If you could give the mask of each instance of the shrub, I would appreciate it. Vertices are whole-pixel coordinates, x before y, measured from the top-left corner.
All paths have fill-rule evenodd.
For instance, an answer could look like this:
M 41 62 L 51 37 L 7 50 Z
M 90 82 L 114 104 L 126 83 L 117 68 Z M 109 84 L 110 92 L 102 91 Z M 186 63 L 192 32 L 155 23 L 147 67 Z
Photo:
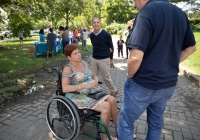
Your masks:
M 200 30 L 200 19 L 198 18 L 192 18 L 191 20 L 190 18 L 190 23 L 191 27 L 194 32 L 199 32 Z
M 105 30 L 111 34 L 114 34 L 123 35 L 124 31 L 126 31 L 128 25 L 126 24 L 120 24 L 115 22 L 113 23 L 112 23 L 109 25 L 105 27 Z

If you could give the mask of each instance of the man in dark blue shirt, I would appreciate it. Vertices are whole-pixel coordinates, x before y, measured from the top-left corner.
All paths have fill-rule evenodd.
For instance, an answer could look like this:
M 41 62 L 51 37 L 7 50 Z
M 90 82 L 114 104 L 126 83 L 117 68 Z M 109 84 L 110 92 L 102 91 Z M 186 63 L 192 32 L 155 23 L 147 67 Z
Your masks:
M 186 59 L 191 54 L 196 50 L 194 36 L 190 27 L 188 19 L 185 13 L 180 9 L 166 0 L 135 0 L 135 8 L 139 10 L 137 17 L 133 26 L 132 35 L 127 43 L 127 47 L 131 48 L 130 54 L 127 65 L 128 69 L 128 78 L 124 87 L 124 102 L 123 102 L 119 117 L 118 126 L 119 140 L 132 140 L 132 137 L 134 129 L 134 121 L 147 109 L 147 114 L 148 130 L 146 140 L 160 140 L 163 121 L 163 115 L 167 102 L 171 97 L 176 87 L 177 80 L 179 69 L 179 63 Z
M 118 91 L 113 84 L 109 74 L 110 72 L 110 54 L 113 50 L 113 46 L 112 39 L 110 34 L 104 30 L 101 29 L 101 23 L 99 18 L 98 17 L 94 17 L 92 20 L 92 25 L 94 30 L 90 35 L 91 42 L 93 46 L 93 52 L 92 56 L 91 67 L 98 76 L 98 74 L 99 70 L 101 74 L 104 81 L 111 93 L 109 93 L 113 96 L 116 96 L 118 93 Z

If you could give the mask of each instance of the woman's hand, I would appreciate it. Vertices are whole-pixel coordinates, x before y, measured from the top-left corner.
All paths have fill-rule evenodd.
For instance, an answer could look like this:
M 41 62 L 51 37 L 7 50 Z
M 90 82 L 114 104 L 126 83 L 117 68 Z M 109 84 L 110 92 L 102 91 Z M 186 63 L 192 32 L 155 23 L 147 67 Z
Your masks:
M 94 80 L 85 85 L 85 88 L 89 88 L 87 89 L 92 88 L 96 88 L 98 84 L 98 81 L 97 84 L 95 80 Z

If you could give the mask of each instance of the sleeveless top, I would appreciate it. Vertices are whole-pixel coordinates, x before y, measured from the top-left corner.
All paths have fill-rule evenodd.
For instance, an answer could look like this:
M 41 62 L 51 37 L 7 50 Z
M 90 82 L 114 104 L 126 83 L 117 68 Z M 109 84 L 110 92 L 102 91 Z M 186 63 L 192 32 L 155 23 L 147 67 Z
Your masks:
M 87 96 L 87 95 L 91 93 L 95 93 L 101 90 L 100 89 L 98 86 L 97 88 L 83 89 L 79 91 L 75 92 L 77 93 L 71 92 L 65 93 L 65 97 L 66 97 L 72 101 L 72 102 L 76 104 L 79 109 L 87 108 L 92 109 L 93 109 L 97 106 L 100 101 L 105 100 L 107 99 L 108 95 L 104 96 L 98 100 L 93 99 Z M 70 63 L 65 66 L 69 66 L 72 71 L 72 74 L 67 73 L 63 72 L 62 75 L 62 77 L 69 77 L 71 78 L 70 85 L 82 85 L 90 83 L 88 82 L 93 82 L 93 75 L 92 73 L 88 67 L 86 63 L 87 62 L 82 61 L 81 62 L 84 66 L 85 67 L 85 71 L 84 72 L 76 71 Z

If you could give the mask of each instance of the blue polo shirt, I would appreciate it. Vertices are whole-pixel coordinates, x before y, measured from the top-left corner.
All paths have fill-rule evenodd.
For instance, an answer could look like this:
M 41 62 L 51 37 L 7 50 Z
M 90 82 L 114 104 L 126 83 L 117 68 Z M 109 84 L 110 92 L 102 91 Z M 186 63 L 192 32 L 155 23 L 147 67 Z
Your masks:
M 140 10 L 135 20 L 133 27 L 133 31 L 131 36 L 127 44 L 127 48 L 135 48 L 144 52 L 144 56 L 141 65 L 136 73 L 132 78 L 133 81 L 142 86 L 149 89 L 156 89 L 154 90 L 171 87 L 176 85 L 179 69 L 180 57 L 181 51 L 191 46 L 195 46 L 195 39 L 189 24 L 189 21 L 185 13 L 179 8 L 172 4 L 167 1 L 162 0 L 162 1 L 155 0 L 147 2 L 145 6 Z

